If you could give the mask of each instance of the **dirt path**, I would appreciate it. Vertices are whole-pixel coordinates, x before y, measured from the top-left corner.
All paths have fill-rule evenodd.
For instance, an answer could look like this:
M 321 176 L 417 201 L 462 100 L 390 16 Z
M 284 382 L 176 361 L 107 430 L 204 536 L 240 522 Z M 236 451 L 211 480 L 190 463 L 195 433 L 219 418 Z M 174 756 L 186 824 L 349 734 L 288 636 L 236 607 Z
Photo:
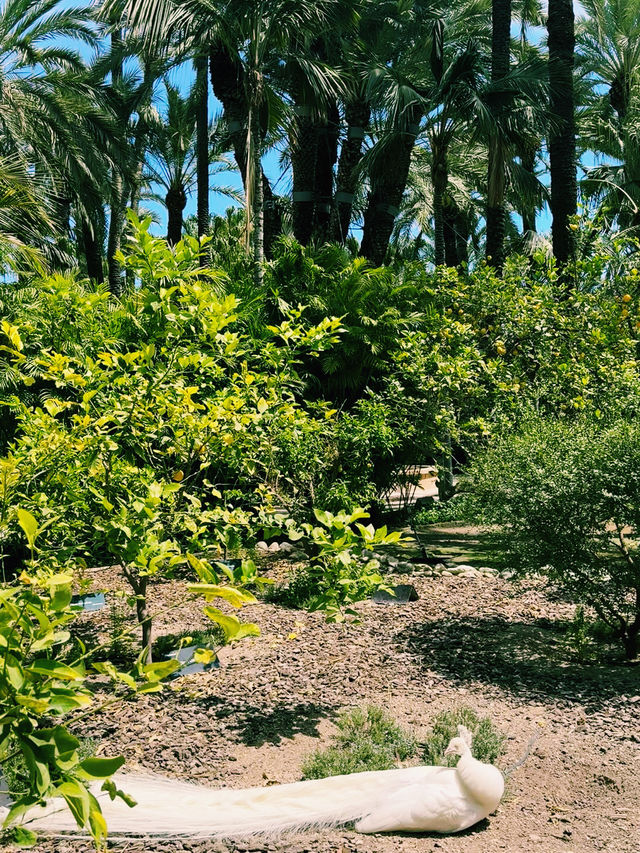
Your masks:
M 360 625 L 328 626 L 321 617 L 263 603 L 246 609 L 245 617 L 260 624 L 263 634 L 224 651 L 221 670 L 178 679 L 164 694 L 139 697 L 87 725 L 83 733 L 99 739 L 101 754 L 124 753 L 129 764 L 208 785 L 239 787 L 297 780 L 302 757 L 328 740 L 336 716 L 343 707 L 369 703 L 381 705 L 421 738 L 436 712 L 462 703 L 490 716 L 508 738 L 503 769 L 519 760 L 532 733 L 539 737 L 531 757 L 511 778 L 508 792 L 496 816 L 460 836 L 361 836 L 347 829 L 289 835 L 276 841 L 224 845 L 199 841 L 128 842 L 126 851 L 263 851 L 283 853 L 397 853 L 491 853 L 495 851 L 561 853 L 638 853 L 640 846 L 640 668 L 621 666 L 586 666 L 570 663 L 563 655 L 558 621 L 572 616 L 572 606 L 550 601 L 538 585 L 516 587 L 501 578 L 429 577 L 413 576 L 420 599 L 405 605 L 360 604 Z M 184 602 L 157 628 L 172 633 L 205 625 L 198 602 Z M 90 846 L 76 840 L 40 843 L 42 853 L 84 853 Z M 154 605 L 183 599 L 183 586 L 173 582 L 154 587 Z

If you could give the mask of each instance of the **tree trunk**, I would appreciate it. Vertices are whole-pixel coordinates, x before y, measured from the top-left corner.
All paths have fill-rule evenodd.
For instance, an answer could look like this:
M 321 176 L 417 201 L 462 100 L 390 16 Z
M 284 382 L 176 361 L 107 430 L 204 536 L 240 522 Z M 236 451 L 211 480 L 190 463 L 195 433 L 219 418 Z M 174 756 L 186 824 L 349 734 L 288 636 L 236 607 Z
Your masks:
M 345 108 L 345 119 L 347 126 L 347 135 L 341 146 L 336 183 L 336 190 L 331 218 L 330 229 L 331 239 L 337 242 L 345 243 L 350 226 L 354 195 L 357 187 L 358 177 L 358 167 L 363 155 L 363 141 L 370 118 L 370 105 L 362 100 L 352 103 L 346 103 Z
M 506 180 L 504 146 L 499 132 L 493 132 L 489 138 L 488 161 L 488 190 L 486 220 L 486 253 L 488 263 L 501 271 L 504 260 L 504 243 L 506 227 L 506 211 L 504 201 Z M 492 36 L 491 81 L 494 85 L 507 76 L 510 65 L 510 50 L 511 0 L 492 0 Z M 504 95 L 498 94 L 494 122 L 500 122 L 506 105 Z
M 125 219 L 125 213 L 124 209 L 125 199 L 122 178 L 115 169 L 112 174 L 111 187 L 111 204 L 108 239 L 108 280 L 110 292 L 119 297 L 122 293 L 122 271 L 120 263 L 115 257 L 121 246 L 121 240 Z
M 104 282 L 104 276 L 102 260 L 102 248 L 97 237 L 96 228 L 83 216 L 81 220 L 81 236 L 86 265 L 87 274 L 88 278 L 99 283 Z
M 264 280 L 264 203 L 262 174 L 261 167 L 260 146 L 257 141 L 254 147 L 254 156 L 255 160 L 253 173 L 256 177 L 253 204 L 253 240 L 254 262 L 254 282 L 257 294 L 261 293 Z
M 176 245 L 182 238 L 183 216 L 183 212 L 187 202 L 187 198 L 184 186 L 170 188 L 165 197 L 165 201 L 167 209 L 168 217 L 167 242 L 172 246 Z
M 147 576 L 138 577 L 134 589 L 136 596 L 136 610 L 137 618 L 142 630 L 142 645 L 143 655 L 142 659 L 145 664 L 152 664 L 152 618 L 149 613 L 146 593 L 148 580 Z
M 577 185 L 573 74 L 575 42 L 573 0 L 549 0 L 547 25 L 548 33 L 550 100 L 550 112 L 558 124 L 551 131 L 549 140 L 553 253 L 559 265 L 565 267 L 575 255 L 575 238 L 569 226 L 571 217 L 577 213 Z M 565 270 L 564 277 L 567 283 L 570 277 Z
M 443 235 L 445 263 L 447 267 L 457 267 L 460 261 L 458 254 L 458 246 L 457 231 L 459 210 L 453 199 L 447 197 L 442 206 Z
M 219 41 L 212 45 L 209 55 L 210 74 L 213 92 L 223 106 L 224 116 L 232 145 L 235 159 L 241 175 L 244 187 L 246 179 L 247 155 L 246 145 L 247 140 L 248 107 L 245 92 L 243 68 L 237 57 L 233 57 Z M 282 219 L 277 201 L 274 196 L 267 178 L 261 169 L 264 223 L 264 237 L 263 244 L 266 257 L 270 257 L 273 241 L 282 231 Z
M 436 266 L 444 265 L 446 261 L 444 215 L 444 198 L 448 184 L 448 166 L 446 152 L 432 141 L 432 158 L 431 174 L 433 189 L 434 244 L 434 262 Z
M 296 114 L 292 124 L 292 131 L 289 136 L 291 163 L 293 176 L 292 195 L 292 220 L 294 237 L 304 246 L 308 244 L 312 235 L 315 201 L 315 184 L 318 141 L 318 127 L 311 114 L 311 108 L 300 104 L 294 107 Z
M 200 238 L 209 234 L 209 131 L 207 58 L 204 54 L 196 57 L 197 88 L 198 94 L 196 138 L 197 197 L 197 214 L 198 236 Z
M 422 107 L 415 104 L 407 109 L 407 125 L 401 128 L 394 128 L 392 136 L 386 141 L 381 155 L 371 170 L 371 188 L 364 218 L 363 240 L 360 249 L 362 255 L 376 265 L 383 264 L 396 217 L 399 212 L 409 172 L 411 158 L 422 115 Z
M 326 243 L 330 238 L 330 231 L 331 215 L 333 207 L 334 171 L 337 160 L 340 117 L 336 101 L 331 101 L 328 106 L 326 123 L 318 128 L 316 170 L 315 182 L 316 196 L 314 235 L 318 243 Z
M 522 224 L 523 236 L 532 233 L 536 233 L 536 214 L 535 205 L 527 200 L 522 199 L 520 212 L 522 219 Z M 537 151 L 535 147 L 531 146 L 526 146 L 521 150 L 520 155 L 521 165 L 523 169 L 532 176 L 535 176 L 535 164 Z
M 110 292 L 119 297 L 122 293 L 122 276 L 121 265 L 115 256 L 121 247 L 121 240 L 125 219 L 124 207 L 126 199 L 123 180 L 117 166 L 113 166 L 111 176 L 110 213 L 107 256 L 108 268 L 108 280 Z M 111 48 L 115 55 L 119 55 L 122 45 L 122 32 L 118 29 L 114 29 L 111 35 Z M 112 69 L 112 80 L 115 88 L 121 82 L 124 68 L 120 57 Z M 124 143 L 125 126 L 118 128 L 122 134 Z M 122 125 L 126 124 L 125 116 L 120 116 Z

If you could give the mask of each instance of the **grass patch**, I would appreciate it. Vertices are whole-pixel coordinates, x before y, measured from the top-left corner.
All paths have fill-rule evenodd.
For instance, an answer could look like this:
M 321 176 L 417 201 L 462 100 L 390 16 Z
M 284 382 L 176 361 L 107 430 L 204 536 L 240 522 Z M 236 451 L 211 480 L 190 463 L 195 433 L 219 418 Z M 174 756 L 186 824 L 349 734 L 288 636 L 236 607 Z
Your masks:
M 308 606 L 312 598 L 318 594 L 318 583 L 317 578 L 307 571 L 301 569 L 295 571 L 289 579 L 284 583 L 268 587 L 264 590 L 263 599 L 267 602 L 280 605 L 287 608 L 303 610 Z
M 412 735 L 401 727 L 381 709 L 376 707 L 353 709 L 341 715 L 337 722 L 338 732 L 334 735 L 332 745 L 325 749 L 316 751 L 302 765 L 303 776 L 307 779 L 317 779 L 329 776 L 376 770 L 392 769 L 417 753 L 418 745 Z
M 455 766 L 458 760 L 458 756 L 444 756 L 445 751 L 451 739 L 457 736 L 457 725 L 465 725 L 473 735 L 472 753 L 475 758 L 485 763 L 494 764 L 504 751 L 504 737 L 488 717 L 480 718 L 470 707 L 461 707 L 450 711 L 445 711 L 438 714 L 434 719 L 431 730 L 424 743 L 423 758 L 424 763 L 428 765 Z

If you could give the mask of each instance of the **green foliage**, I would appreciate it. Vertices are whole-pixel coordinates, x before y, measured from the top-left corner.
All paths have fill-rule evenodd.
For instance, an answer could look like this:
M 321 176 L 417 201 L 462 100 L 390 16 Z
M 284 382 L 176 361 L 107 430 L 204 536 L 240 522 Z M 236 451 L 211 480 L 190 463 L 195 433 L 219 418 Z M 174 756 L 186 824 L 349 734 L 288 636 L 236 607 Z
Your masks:
M 570 424 L 535 420 L 521 432 L 498 441 L 483 455 L 476 459 L 471 469 L 471 483 L 477 505 L 487 521 L 501 526 L 495 537 L 509 567 L 519 573 L 542 573 L 579 603 L 590 605 L 623 642 L 628 658 L 637 656 L 640 628 L 640 561 L 638 557 L 638 532 L 640 524 L 640 429 L 635 422 L 617 421 L 608 426 L 596 421 L 582 420 Z
M 463 725 L 473 734 L 472 753 L 476 759 L 485 763 L 494 764 L 504 751 L 504 737 L 495 726 L 489 717 L 481 717 L 471 708 L 463 706 L 450 711 L 443 711 L 435 716 L 424 744 L 423 761 L 427 765 L 456 766 L 459 756 L 445 756 L 444 753 L 451 739 L 458 736 L 457 726 Z
M 378 589 L 385 587 L 384 578 L 378 573 L 379 565 L 377 560 L 362 561 L 361 557 L 366 552 L 385 544 L 401 544 L 404 540 L 399 532 L 387 532 L 386 526 L 376 529 L 370 524 L 365 526 L 360 521 L 369 517 L 360 509 L 350 514 L 315 510 L 315 516 L 320 526 L 307 523 L 302 524 L 304 545 L 310 558 L 303 571 L 304 584 L 314 591 L 306 604 L 312 610 L 322 610 L 330 621 L 340 621 L 347 615 L 357 615 L 349 606 L 370 596 Z
M 31 806 L 56 797 L 63 798 L 79 825 L 89 831 L 98 847 L 106 836 L 106 826 L 96 799 L 85 784 L 100 779 L 111 790 L 110 776 L 123 764 L 123 758 L 96 758 L 82 750 L 79 740 L 70 733 L 61 720 L 68 715 L 93 713 L 98 709 L 87 683 L 86 657 L 83 653 L 68 662 L 59 659 L 59 650 L 70 638 L 69 626 L 77 615 L 71 608 L 72 578 L 70 574 L 41 569 L 32 564 L 21 574 L 18 585 L 0 588 L 0 672 L 0 766 L 8 765 L 20 789 L 11 791 L 13 804 L 4 822 L 5 829 L 16 823 Z M 173 660 L 160 665 L 145 666 L 140 661 L 133 672 L 120 672 L 110 664 L 93 664 L 95 669 L 108 675 L 113 683 L 114 699 L 136 692 L 154 692 L 162 689 L 161 680 L 177 668 Z M 38 525 L 29 512 L 22 511 L 19 517 L 26 534 L 34 541 Z M 17 826 L 18 840 L 27 841 L 32 835 L 23 828 Z M 17 774 L 15 759 L 21 761 Z
M 302 767 L 303 776 L 307 779 L 316 779 L 332 776 L 367 771 L 392 769 L 416 754 L 417 744 L 412 735 L 395 723 L 392 718 L 379 707 L 370 706 L 365 709 L 357 708 L 343 713 L 336 723 L 338 730 L 332 739 L 332 745 L 325 749 L 318 750 L 305 760 Z

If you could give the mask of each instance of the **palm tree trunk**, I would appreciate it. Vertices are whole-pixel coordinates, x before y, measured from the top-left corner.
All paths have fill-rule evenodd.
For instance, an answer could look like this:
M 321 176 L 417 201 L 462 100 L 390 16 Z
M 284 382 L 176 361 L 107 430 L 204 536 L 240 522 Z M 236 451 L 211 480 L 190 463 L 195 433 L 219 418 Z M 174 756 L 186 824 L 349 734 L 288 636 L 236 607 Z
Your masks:
M 196 66 L 198 93 L 198 101 L 196 121 L 196 132 L 197 210 L 198 235 L 200 238 L 209 234 L 209 137 L 207 56 L 203 54 L 196 57 Z
M 490 135 L 489 148 L 488 186 L 486 217 L 486 255 L 487 263 L 501 272 L 504 262 L 504 247 L 507 215 L 504 204 L 505 189 L 506 183 L 504 149 L 503 143 L 498 133 Z
M 124 182 L 118 170 L 118 166 L 114 166 L 112 170 L 111 182 L 110 215 L 108 238 L 108 281 L 110 291 L 117 296 L 122 295 L 122 283 L 121 266 L 115 254 L 120 251 L 122 232 L 124 227 L 125 215 L 124 206 L 126 202 L 126 196 L 124 188 Z M 123 78 L 123 63 L 119 55 L 122 47 L 122 34 L 120 29 L 113 29 L 111 36 L 111 50 L 117 58 L 112 71 L 112 80 L 115 87 Z M 125 128 L 121 126 L 120 131 L 124 140 Z
M 293 175 L 292 198 L 292 220 L 294 237 L 304 246 L 308 244 L 312 235 L 315 200 L 315 183 L 318 142 L 318 127 L 311 115 L 311 108 L 300 104 L 294 107 L 296 113 L 289 139 L 292 171 Z
M 448 184 L 448 167 L 446 151 L 432 140 L 432 160 L 431 173 L 433 188 L 434 245 L 434 262 L 436 266 L 444 265 L 446 261 L 444 213 L 444 198 Z
M 360 249 L 362 255 L 376 265 L 383 264 L 396 217 L 399 211 L 407 181 L 415 140 L 419 131 L 419 123 L 422 116 L 422 107 L 414 103 L 408 110 L 407 125 L 401 128 L 394 128 L 392 136 L 385 142 L 384 151 L 373 166 L 370 177 L 371 185 L 367 207 L 364 217 L 363 237 Z
M 521 203 L 520 213 L 522 220 L 522 225 L 523 235 L 536 233 L 536 213 L 535 204 L 524 198 Z M 522 168 L 532 176 L 535 176 L 535 164 L 537 151 L 534 146 L 530 145 L 523 148 L 520 152 L 520 159 Z
M 442 214 L 445 263 L 447 267 L 457 267 L 460 262 L 458 252 L 459 242 L 457 236 L 457 231 L 459 215 L 459 210 L 454 200 L 448 195 L 443 203 Z
M 167 241 L 171 247 L 175 245 L 182 239 L 183 213 L 187 200 L 186 192 L 183 186 L 179 186 L 170 188 L 165 197 L 168 217 Z
M 257 294 L 262 291 L 264 279 L 264 200 L 261 161 L 261 141 L 259 137 L 260 130 L 259 125 L 259 119 L 256 110 L 254 121 L 256 137 L 254 137 L 253 152 L 254 162 L 252 171 L 255 183 L 253 198 L 253 241 L 254 263 L 254 282 Z
M 487 261 L 500 271 L 504 261 L 504 245 L 506 225 L 506 211 L 504 201 L 506 183 L 504 146 L 499 133 L 495 132 L 490 135 L 488 154 L 488 190 L 486 220 L 486 249 Z M 491 80 L 493 84 L 497 84 L 509 73 L 510 59 L 511 0 L 492 0 L 492 37 Z M 504 98 L 497 96 L 495 121 L 500 122 L 505 107 Z
M 86 265 L 87 275 L 90 279 L 99 283 L 103 283 L 104 277 L 101 247 L 96 232 L 96 228 L 83 216 L 81 220 L 81 236 Z
M 245 76 L 241 63 L 229 53 L 221 42 L 214 42 L 209 52 L 209 66 L 213 93 L 222 104 L 235 159 L 244 184 L 247 170 L 247 137 L 248 107 L 245 91 Z M 268 180 L 260 168 L 262 179 L 263 210 L 264 222 L 263 248 L 266 256 L 270 257 L 272 245 L 275 239 L 282 231 L 282 219 L 279 207 Z
M 314 228 L 315 238 L 320 244 L 330 240 L 330 226 L 333 203 L 334 171 L 338 155 L 338 144 L 340 117 L 337 104 L 334 100 L 328 104 L 326 122 L 318 130 L 315 185 L 316 189 L 315 223 Z
M 336 183 L 336 188 L 330 226 L 331 239 L 337 242 L 345 243 L 350 226 L 354 195 L 357 187 L 358 175 L 358 167 L 363 155 L 363 142 L 371 111 L 369 103 L 363 100 L 345 104 L 345 119 L 347 127 L 347 135 L 341 146 Z
M 116 257 L 116 253 L 120 251 L 122 234 L 125 220 L 125 194 L 123 190 L 123 182 L 121 177 L 115 169 L 111 181 L 111 195 L 110 216 L 108 238 L 108 276 L 109 290 L 116 296 L 120 296 L 122 292 L 122 271 L 120 263 Z
M 571 217 L 577 213 L 577 182 L 573 75 L 575 42 L 573 0 L 549 0 L 547 26 L 548 34 L 550 99 L 550 112 L 559 123 L 551 131 L 549 141 L 551 188 L 552 233 L 553 253 L 559 265 L 565 267 L 575 254 L 575 238 L 569 226 Z M 568 281 L 569 275 L 565 269 L 564 278 Z

